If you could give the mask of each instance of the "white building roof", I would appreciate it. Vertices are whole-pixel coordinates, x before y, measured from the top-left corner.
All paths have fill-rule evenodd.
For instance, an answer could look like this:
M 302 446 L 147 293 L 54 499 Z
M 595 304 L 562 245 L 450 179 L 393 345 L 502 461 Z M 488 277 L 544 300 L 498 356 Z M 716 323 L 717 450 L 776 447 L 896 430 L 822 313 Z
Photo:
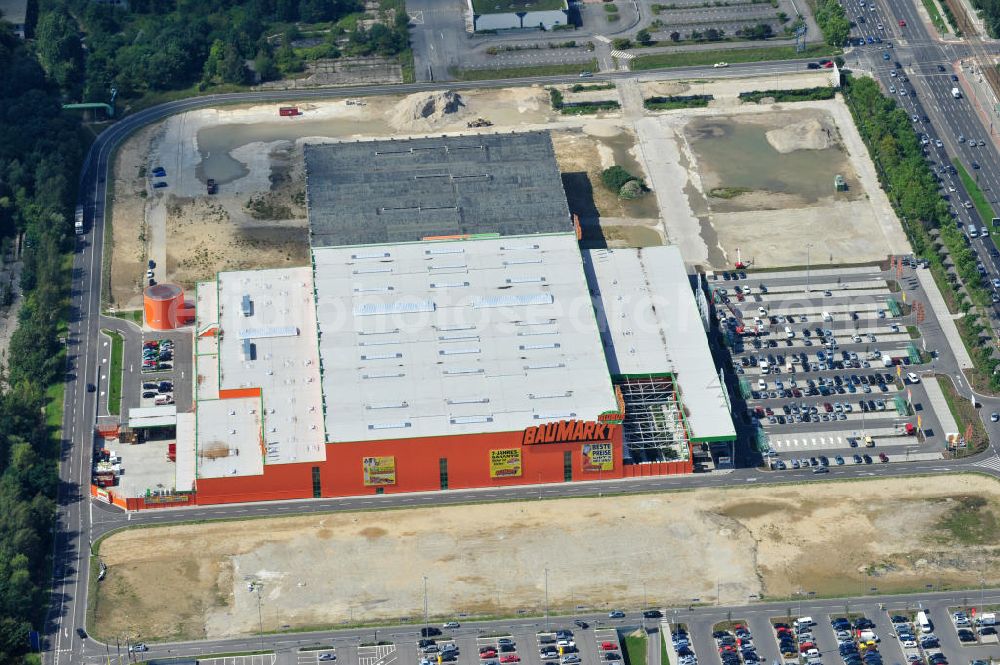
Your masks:
M 196 420 L 194 412 L 177 414 L 176 435 L 175 486 L 178 491 L 192 491 L 196 475 L 195 446 L 195 436 Z
M 605 333 L 605 348 L 610 373 L 618 375 L 673 374 L 680 391 L 692 440 L 734 439 L 735 433 L 725 386 L 721 384 L 709 347 L 701 316 L 696 305 L 692 287 L 678 248 L 670 245 L 640 249 L 590 250 L 584 253 L 585 268 L 591 278 L 591 287 L 597 294 L 595 306 L 600 324 Z
M 520 430 L 534 424 L 569 418 L 594 419 L 601 413 L 617 408 L 587 288 L 577 241 L 571 233 L 558 235 L 429 242 L 384 246 L 317 248 L 313 250 L 328 441 L 341 442 Z
M 163 405 L 159 406 L 140 408 L 133 408 L 129 409 L 128 420 L 129 427 L 136 428 L 161 427 L 175 425 L 177 420 L 177 410 L 175 405 Z
M 202 478 L 259 475 L 263 474 L 263 460 L 261 444 L 261 398 L 246 397 L 220 400 L 203 400 L 198 403 L 195 460 L 197 477 Z
M 263 439 L 268 452 L 267 464 L 325 460 L 322 402 L 311 269 L 307 267 L 220 273 L 218 277 L 218 319 L 220 327 L 218 350 L 219 391 L 259 388 L 263 402 Z M 250 436 L 248 427 L 235 428 L 237 435 L 229 435 L 227 430 L 213 433 L 229 444 L 228 437 Z M 199 403 L 198 438 L 201 446 L 207 416 Z M 249 316 L 245 315 L 243 304 L 246 295 L 250 300 Z M 253 443 L 259 448 L 260 433 L 256 432 Z M 204 467 L 199 459 L 199 476 Z M 212 320 L 208 313 L 204 321 Z M 240 441 L 239 448 L 248 444 Z

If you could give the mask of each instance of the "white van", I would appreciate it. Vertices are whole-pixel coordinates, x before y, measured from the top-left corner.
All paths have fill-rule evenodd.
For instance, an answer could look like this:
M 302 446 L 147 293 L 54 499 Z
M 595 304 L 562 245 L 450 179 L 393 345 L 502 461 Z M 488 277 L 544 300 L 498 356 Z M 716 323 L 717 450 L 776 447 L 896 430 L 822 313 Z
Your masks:
M 785 326 L 784 330 L 785 332 L 786 338 L 791 339 L 795 337 L 795 333 L 794 332 L 789 326 Z
M 931 624 L 928 619 L 927 615 L 925 611 L 921 611 L 917 613 L 916 619 L 916 623 L 919 627 L 921 632 L 925 634 L 931 633 L 933 629 Z
M 816 625 L 812 618 L 808 616 L 797 618 L 795 623 L 798 630 Z
M 833 320 L 832 316 L 829 312 L 825 311 L 822 314 L 823 321 L 829 322 Z
M 979 616 L 978 623 L 981 626 L 992 626 L 996 625 L 996 617 L 995 613 L 985 613 Z

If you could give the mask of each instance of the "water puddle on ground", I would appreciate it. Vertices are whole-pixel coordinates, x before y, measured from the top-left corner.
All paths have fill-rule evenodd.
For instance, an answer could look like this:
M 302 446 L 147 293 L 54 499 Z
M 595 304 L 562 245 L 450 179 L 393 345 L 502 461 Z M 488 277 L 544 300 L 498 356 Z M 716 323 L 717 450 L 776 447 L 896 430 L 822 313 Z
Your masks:
M 706 190 L 721 187 L 780 193 L 796 197 L 807 206 L 834 194 L 834 177 L 847 169 L 846 156 L 837 145 L 823 149 L 801 149 L 781 154 L 767 141 L 766 132 L 779 126 L 734 121 L 729 118 L 704 118 L 692 121 L 685 130 L 690 144 L 697 156 Z
M 203 128 L 197 132 L 197 143 L 201 159 L 198 169 L 198 177 L 203 180 L 213 178 L 220 184 L 229 183 L 247 175 L 249 171 L 245 165 L 231 156 L 232 151 L 247 144 L 257 142 L 292 141 L 308 137 L 342 138 L 357 135 L 387 135 L 392 130 L 383 120 L 366 120 L 323 119 L 310 121 L 304 120 L 293 123 L 283 122 L 272 122 L 217 125 Z

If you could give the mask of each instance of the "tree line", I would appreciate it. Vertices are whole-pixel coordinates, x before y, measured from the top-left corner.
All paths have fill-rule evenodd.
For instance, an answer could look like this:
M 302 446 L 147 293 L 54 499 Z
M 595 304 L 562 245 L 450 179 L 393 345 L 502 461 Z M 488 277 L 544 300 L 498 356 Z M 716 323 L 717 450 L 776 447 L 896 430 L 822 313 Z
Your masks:
M 77 122 L 63 115 L 59 88 L 48 78 L 38 59 L 12 34 L 7 24 L 0 22 L 0 239 L 22 236 L 24 242 L 22 282 L 23 301 L 0 380 L 0 663 L 22 663 L 28 646 L 28 630 L 41 629 L 49 598 L 52 534 L 58 484 L 57 467 L 60 446 L 53 431 L 46 425 L 47 389 L 63 380 L 65 355 L 58 338 L 68 304 L 68 273 L 65 262 L 73 241 L 70 230 L 83 143 Z
M 847 17 L 844 7 L 836 0 L 816 0 L 815 11 L 815 18 L 823 34 L 825 40 L 828 45 L 839 47 L 846 43 L 851 29 L 851 22 Z
M 973 5 L 978 11 L 985 22 L 990 37 L 997 38 L 1000 34 L 1000 0 L 973 0 Z M 946 3 L 942 3 L 949 12 L 950 10 Z
M 919 141 L 907 113 L 896 105 L 895 100 L 885 97 L 874 79 L 850 77 L 845 86 L 845 97 L 855 122 L 877 166 L 882 183 L 895 207 L 915 253 L 928 261 L 941 289 L 950 292 L 952 298 L 964 312 L 969 313 L 974 306 L 990 307 L 990 298 L 978 271 L 976 255 L 953 219 L 947 202 L 942 198 L 937 180 L 927 163 Z M 969 315 L 959 321 L 959 329 L 975 362 L 976 370 L 993 391 L 1000 390 L 1000 375 L 995 373 L 999 363 L 992 358 L 992 345 L 979 343 L 977 335 L 985 329 L 975 316 Z M 949 277 L 945 269 L 945 259 L 951 260 L 961 284 Z M 943 250 L 938 250 L 935 235 Z
M 40 17 L 35 32 L 38 58 L 47 72 L 72 100 L 107 101 L 114 87 L 120 96 L 137 97 L 146 93 L 217 84 L 251 84 L 255 71 L 261 80 L 272 80 L 304 69 L 304 57 L 338 57 L 342 55 L 397 55 L 408 49 L 408 20 L 401 1 L 382 2 L 395 10 L 395 19 L 367 27 L 357 21 L 364 6 L 362 0 L 249 0 L 241 3 L 222 0 L 130 0 L 127 7 L 87 0 L 40 0 Z M 299 24 L 316 25 L 319 48 L 296 49 L 292 44 L 302 37 Z

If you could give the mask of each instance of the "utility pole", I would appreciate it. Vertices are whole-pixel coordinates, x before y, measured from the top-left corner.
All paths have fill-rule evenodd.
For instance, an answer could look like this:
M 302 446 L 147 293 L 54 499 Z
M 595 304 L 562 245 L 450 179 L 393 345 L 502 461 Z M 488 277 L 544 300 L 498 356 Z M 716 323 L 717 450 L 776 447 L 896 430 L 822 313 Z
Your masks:
M 254 587 L 257 597 L 259 628 L 259 638 L 261 651 L 264 651 L 264 645 L 262 624 L 261 591 L 261 584 L 258 580 L 254 582 Z
M 544 593 L 545 603 L 544 601 L 545 609 L 545 627 L 547 633 L 549 629 L 549 609 L 548 586 L 548 569 L 546 566 L 544 569 Z
M 806 282 L 806 291 L 807 293 L 811 292 L 810 281 L 810 270 L 811 264 L 810 257 L 810 251 L 813 246 L 812 242 L 805 245 L 807 253 L 807 259 Z

